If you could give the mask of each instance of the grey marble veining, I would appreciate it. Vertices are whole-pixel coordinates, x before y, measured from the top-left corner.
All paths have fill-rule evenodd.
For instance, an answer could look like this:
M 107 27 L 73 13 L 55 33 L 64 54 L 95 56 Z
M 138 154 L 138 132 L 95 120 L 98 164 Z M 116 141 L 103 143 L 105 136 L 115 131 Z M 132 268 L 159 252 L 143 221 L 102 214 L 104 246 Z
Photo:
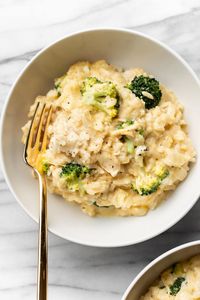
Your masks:
M 91 0 L 84 1 L 78 0 L 69 1 L 25 0 L 0 0 L 0 109 L 2 109 L 7 93 L 19 73 L 31 58 L 44 46 L 70 32 L 91 27 L 111 26 L 123 27 L 141 31 L 161 40 L 169 45 L 184 57 L 200 76 L 200 1 L 174 0 L 163 1 L 157 0 L 113 0 L 109 1 Z M 95 299 L 118 300 L 135 275 L 150 261 L 160 254 L 175 246 L 188 241 L 199 239 L 200 235 L 200 203 L 197 203 L 189 213 L 179 223 L 163 234 L 149 241 L 133 246 L 123 248 L 111 249 L 92 248 L 75 244 L 49 234 L 49 299 L 67 299 L 86 300 Z M 37 224 L 27 216 L 11 194 L 0 171 L 0 300 L 30 300 L 35 299 L 36 287 L 37 243 Z

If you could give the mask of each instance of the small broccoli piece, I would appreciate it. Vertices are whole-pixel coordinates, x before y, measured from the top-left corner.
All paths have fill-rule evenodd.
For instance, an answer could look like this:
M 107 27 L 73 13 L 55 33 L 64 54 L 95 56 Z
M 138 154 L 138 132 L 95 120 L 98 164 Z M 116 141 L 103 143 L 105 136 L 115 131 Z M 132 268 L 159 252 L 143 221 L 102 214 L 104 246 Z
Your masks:
M 141 176 L 138 177 L 132 185 L 133 190 L 135 191 L 142 196 L 147 195 L 149 195 L 157 191 L 163 180 L 169 175 L 169 171 L 163 167 L 161 168 L 156 170 L 154 174 L 145 174 L 145 173 Z
M 133 140 L 132 140 L 125 135 L 122 135 L 120 139 L 120 140 L 122 143 L 126 143 L 127 151 L 129 154 L 133 154 L 134 152 L 135 147 L 134 144 Z
M 143 128 L 139 129 L 136 129 L 136 130 L 140 135 L 144 136 L 145 131 L 144 130 Z
M 149 109 L 153 108 L 158 105 L 161 99 L 162 95 L 162 93 L 159 86 L 159 82 L 154 78 L 152 78 L 147 76 L 139 75 L 141 76 L 136 76 L 127 87 L 128 88 L 139 98 L 145 102 L 145 109 Z
M 109 208 L 111 206 L 102 206 L 98 205 L 96 201 L 95 200 L 92 204 L 97 207 L 100 208 Z
M 62 168 L 62 170 L 60 174 L 60 177 L 64 178 L 66 182 L 67 186 L 70 190 L 75 191 L 79 190 L 81 180 L 85 178 L 86 175 L 90 173 L 91 169 L 88 168 L 88 167 L 75 163 L 66 163 Z
M 57 81 L 59 82 L 56 82 L 54 86 L 57 92 L 57 95 L 60 96 L 61 96 L 62 89 L 61 88 L 61 82 Z
M 184 271 L 183 267 L 181 263 L 176 263 L 172 265 L 171 270 L 171 274 L 179 275 L 183 273 Z
M 160 186 L 160 180 L 157 179 L 159 178 L 153 177 L 150 175 L 149 175 L 144 178 L 144 181 L 140 182 L 140 184 L 132 184 L 132 187 L 134 191 L 135 191 L 142 196 L 149 195 L 157 191 L 159 186 Z
M 83 82 L 80 90 L 83 97 L 83 101 L 88 104 L 93 106 L 97 109 L 104 111 L 106 113 L 112 118 L 116 117 L 118 113 L 120 105 L 119 100 L 119 95 L 117 90 L 115 86 L 112 82 L 103 82 L 99 81 L 96 77 L 87 77 Z
M 68 74 L 64 74 L 63 76 L 56 79 L 54 85 L 54 87 L 57 92 L 58 97 L 60 97 L 62 92 L 62 87 L 63 89 L 62 84 L 63 86 L 63 81 L 64 81 L 67 75 Z
M 163 181 L 169 174 L 168 168 L 167 170 L 164 166 L 162 167 L 156 168 L 155 171 L 156 176 L 158 177 L 160 181 Z
M 127 137 L 125 139 L 127 148 L 127 152 L 130 154 L 133 154 L 134 152 L 134 144 L 132 140 Z
M 129 154 L 133 154 L 134 152 L 134 150 L 137 146 L 137 142 L 135 139 L 134 141 L 130 138 L 125 135 L 122 135 L 120 139 L 121 141 L 122 142 L 127 144 L 127 151 Z M 116 127 L 116 129 L 120 130 L 122 129 L 126 129 L 130 126 L 134 124 L 134 121 L 132 120 L 126 120 L 126 121 L 118 123 Z M 136 128 L 136 132 L 137 132 L 141 135 L 143 135 L 143 129 L 142 129 L 137 130 Z
M 176 263 L 172 265 L 171 270 L 171 274 L 174 274 L 178 276 L 184 273 L 184 271 L 183 267 L 181 263 Z
M 82 95 L 88 91 L 88 90 L 96 84 L 99 83 L 103 83 L 95 77 L 87 77 L 83 82 L 81 86 L 80 91 Z
M 46 174 L 47 174 L 50 166 L 50 164 L 46 162 L 44 162 L 42 168 L 43 172 Z
M 116 129 L 125 129 L 125 128 L 134 124 L 134 121 L 132 120 L 126 120 L 128 121 L 120 122 L 121 123 L 117 124 Z
M 129 154 L 133 154 L 134 150 L 134 144 L 132 140 L 125 135 L 122 135 L 120 139 L 124 144 L 125 142 L 127 147 L 127 151 Z M 117 124 L 116 129 L 120 130 L 121 129 L 125 129 L 129 126 L 133 125 L 134 123 L 134 121 L 132 120 L 126 120 L 128 121 L 121 122 Z
M 133 141 L 127 137 L 128 136 L 123 135 L 123 140 L 125 141 L 127 149 L 127 151 L 129 154 L 133 154 L 134 153 L 134 149 L 135 149 Z
M 44 152 L 42 155 L 41 153 L 38 157 L 36 164 L 36 168 L 39 172 L 41 174 L 46 174 L 46 176 L 49 170 L 50 166 L 50 165 L 46 158 L 45 157 Z
M 183 277 L 180 277 L 176 278 L 176 279 L 173 284 L 169 286 L 170 291 L 170 295 L 175 296 L 176 296 L 179 291 L 180 291 L 182 284 L 185 280 L 185 278 Z

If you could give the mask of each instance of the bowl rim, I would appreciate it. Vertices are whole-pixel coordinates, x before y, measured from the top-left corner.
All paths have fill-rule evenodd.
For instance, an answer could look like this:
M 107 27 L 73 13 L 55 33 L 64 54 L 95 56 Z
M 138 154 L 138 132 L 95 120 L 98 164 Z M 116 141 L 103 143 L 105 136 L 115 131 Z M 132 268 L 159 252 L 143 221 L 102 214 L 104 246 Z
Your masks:
M 179 251 L 179 250 L 186 249 L 192 246 L 200 245 L 200 240 L 196 240 L 194 241 L 185 243 L 175 247 L 163 253 L 157 257 L 143 268 L 139 273 L 133 280 L 129 285 L 122 297 L 121 300 L 126 300 L 127 296 L 129 296 L 129 294 L 134 287 L 134 286 L 143 275 L 156 264 L 160 262 L 165 258 Z
M 43 48 L 35 55 L 31 59 L 22 69 L 19 73 L 12 85 L 8 94 L 5 100 L 2 110 L 0 124 L 0 163 L 4 177 L 10 191 L 20 205 L 23 209 L 32 219 L 38 223 L 37 219 L 23 204 L 20 199 L 16 194 L 11 184 L 7 171 L 3 153 L 3 134 L 4 122 L 6 115 L 7 108 L 9 104 L 13 91 L 17 83 L 20 81 L 21 77 L 29 66 L 42 54 L 47 51 L 53 46 L 62 41 L 68 38 L 86 33 L 104 31 L 113 31 L 123 33 L 128 33 L 137 36 L 142 37 L 166 50 L 184 65 L 184 66 L 191 75 L 199 87 L 200 89 L 200 81 L 195 73 L 188 63 L 175 51 L 168 46 L 164 43 L 152 37 L 147 34 L 142 33 L 136 30 L 132 30 L 120 27 L 92 27 L 85 30 L 81 30 L 77 31 L 64 35 L 53 42 L 48 44 Z M 77 243 L 77 244 L 95 247 L 109 248 L 118 247 L 122 247 L 140 243 L 153 238 L 159 235 L 167 230 L 173 226 L 183 218 L 191 209 L 197 201 L 200 194 L 200 192 L 198 196 L 189 206 L 187 210 L 184 211 L 180 214 L 178 219 L 175 219 L 171 222 L 166 224 L 162 229 L 158 230 L 156 234 L 154 233 L 149 235 L 148 238 L 143 237 L 133 242 L 130 240 L 126 242 L 119 242 L 112 245 L 108 245 L 97 243 L 92 243 L 89 241 L 85 241 L 70 237 L 66 237 L 50 226 L 48 226 L 48 230 L 52 233 L 56 235 L 69 241 Z

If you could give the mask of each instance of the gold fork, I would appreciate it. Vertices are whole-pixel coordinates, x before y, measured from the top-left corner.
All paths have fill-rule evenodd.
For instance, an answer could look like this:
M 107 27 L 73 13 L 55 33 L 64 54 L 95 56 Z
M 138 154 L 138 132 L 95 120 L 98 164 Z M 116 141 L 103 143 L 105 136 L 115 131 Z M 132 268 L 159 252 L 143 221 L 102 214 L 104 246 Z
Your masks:
M 24 153 L 23 156 L 25 163 L 33 169 L 37 176 L 39 181 L 40 200 L 39 211 L 39 226 L 38 249 L 38 264 L 37 287 L 37 300 L 47 300 L 47 291 L 48 269 L 48 247 L 47 224 L 47 196 L 46 179 L 45 174 L 42 170 L 40 166 L 40 162 L 43 154 L 46 150 L 48 141 L 47 130 L 49 124 L 51 120 L 53 110 L 52 105 L 42 104 L 38 101 L 31 123 L 24 149 Z

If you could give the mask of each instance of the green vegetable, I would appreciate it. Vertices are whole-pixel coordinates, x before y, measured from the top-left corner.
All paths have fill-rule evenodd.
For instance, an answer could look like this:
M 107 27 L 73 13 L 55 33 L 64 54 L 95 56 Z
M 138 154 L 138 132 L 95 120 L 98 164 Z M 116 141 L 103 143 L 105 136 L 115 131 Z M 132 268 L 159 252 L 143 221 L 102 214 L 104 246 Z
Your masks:
M 126 120 L 128 121 L 120 122 L 121 123 L 117 124 L 116 129 L 124 129 L 129 126 L 134 124 L 134 121 L 132 120 Z
M 149 195 L 157 191 L 163 180 L 169 175 L 169 171 L 165 168 L 163 167 L 158 169 L 152 174 L 148 174 L 144 173 L 136 178 L 132 185 L 133 190 L 135 191 L 142 196 L 147 195 Z
M 121 142 L 126 143 L 127 151 L 129 154 L 133 154 L 134 152 L 135 147 L 134 144 L 133 140 L 132 140 L 128 137 L 126 135 L 122 135 L 120 139 Z
M 115 85 L 111 82 L 103 82 L 99 81 L 96 77 L 87 77 L 83 82 L 80 90 L 83 98 L 83 101 L 89 105 L 91 105 L 97 109 L 103 111 L 107 114 L 112 118 L 116 117 L 118 113 L 120 105 L 119 100 L 119 95 Z
M 133 184 L 133 188 L 135 192 L 136 191 L 139 194 L 143 196 L 145 195 L 149 195 L 157 191 L 159 186 L 160 186 L 160 180 L 156 178 L 151 178 L 149 175 L 149 178 L 145 178 L 147 181 L 142 184 L 142 185 L 138 187 Z
M 61 96 L 62 89 L 61 88 L 61 82 L 56 82 L 55 85 L 54 85 L 57 92 L 57 95 L 60 96 Z
M 178 277 L 174 282 L 173 284 L 169 286 L 170 291 L 170 295 L 174 295 L 172 296 L 178 295 L 176 294 L 180 291 L 182 284 L 185 280 L 185 278 L 183 277 Z
M 50 166 L 50 164 L 46 162 L 44 162 L 42 166 L 42 171 L 46 174 L 47 174 Z
M 127 148 L 127 152 L 130 154 L 133 154 L 134 150 L 134 144 L 132 140 L 125 135 L 122 135 L 120 139 L 121 141 L 126 143 Z M 120 130 L 121 129 L 125 129 L 129 126 L 134 124 L 134 121 L 132 120 L 127 120 L 123 122 L 119 122 L 121 123 L 117 124 L 116 129 Z
M 140 129 L 136 129 L 136 130 L 139 134 L 143 136 L 144 134 L 144 129 L 142 128 Z
M 164 168 L 160 168 L 159 170 L 156 170 L 156 174 L 160 181 L 162 181 L 169 175 L 169 171 L 168 170 Z
M 109 208 L 111 206 L 99 206 L 95 200 L 93 203 L 93 205 L 99 208 Z
M 135 149 L 133 141 L 126 136 L 124 136 L 124 139 L 126 143 L 127 151 L 129 154 L 133 154 L 134 153 L 134 149 Z
M 39 172 L 41 174 L 46 174 L 46 176 L 49 170 L 50 166 L 50 165 L 46 158 L 45 157 L 44 152 L 42 155 L 41 153 L 38 157 L 36 164 L 36 168 Z
M 88 167 L 75 163 L 66 163 L 62 168 L 62 170 L 60 174 L 60 177 L 64 178 L 66 182 L 67 186 L 70 190 L 75 191 L 79 190 L 80 186 L 81 180 L 85 178 L 86 175 L 90 173 L 91 169 L 88 168 Z
M 133 154 L 134 152 L 134 144 L 132 140 L 127 137 L 126 138 L 127 151 L 129 154 Z
M 120 139 L 122 142 L 127 144 L 127 151 L 129 154 L 133 154 L 134 153 L 134 149 L 140 145 L 137 145 L 138 141 L 138 137 L 137 139 L 133 141 L 134 140 L 125 135 L 122 135 Z M 132 120 L 126 120 L 126 121 L 118 123 L 116 127 L 116 129 L 120 130 L 121 129 L 125 129 L 134 124 L 134 121 Z M 136 129 L 136 132 L 143 136 L 144 132 L 144 130 L 142 129 Z
M 103 83 L 95 77 L 87 77 L 83 82 L 80 89 L 82 95 L 83 95 L 92 87 L 96 84 L 99 83 Z
M 131 83 L 127 85 L 127 89 L 128 88 L 139 98 L 145 102 L 145 107 L 146 109 L 150 109 L 158 105 L 161 99 L 162 93 L 159 86 L 159 82 L 154 78 L 152 78 L 147 76 L 139 75 L 141 76 L 136 76 L 131 82 Z
M 177 275 L 179 275 L 184 272 L 183 268 L 181 263 L 176 263 L 172 265 L 171 273 L 173 274 L 173 273 Z

